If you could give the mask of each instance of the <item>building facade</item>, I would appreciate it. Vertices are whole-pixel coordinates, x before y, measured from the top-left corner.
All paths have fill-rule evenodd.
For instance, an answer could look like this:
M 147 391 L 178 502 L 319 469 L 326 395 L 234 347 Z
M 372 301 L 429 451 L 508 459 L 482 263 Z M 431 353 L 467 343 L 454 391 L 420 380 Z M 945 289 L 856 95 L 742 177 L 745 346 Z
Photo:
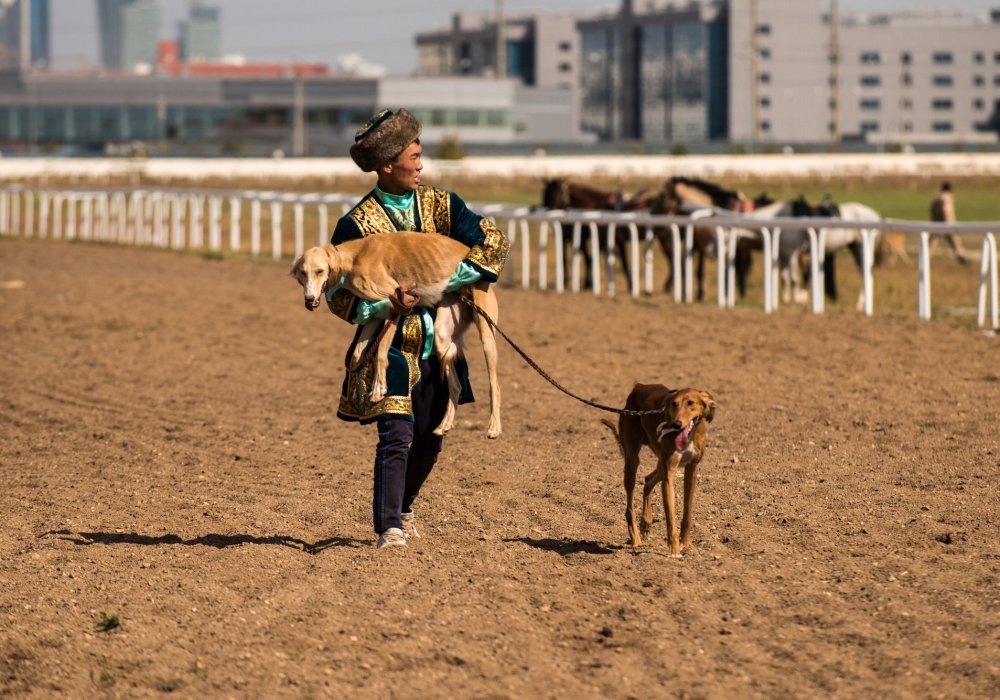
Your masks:
M 208 62 L 220 60 L 222 53 L 220 12 L 218 8 L 205 6 L 200 4 L 194 4 L 190 8 L 188 17 L 180 22 L 178 39 L 181 60 L 191 62 L 195 61 Z
M 829 26 L 824 21 L 822 0 L 798 0 L 792 3 L 781 0 L 729 0 L 729 33 L 728 52 L 729 116 L 728 139 L 733 142 L 825 143 L 830 141 L 834 130 L 831 100 L 831 48 Z
M 576 143 L 571 125 L 575 109 L 567 90 L 526 87 L 515 79 L 469 78 L 400 78 L 356 79 L 334 76 L 171 75 L 167 73 L 91 75 L 12 71 L 0 74 L 0 150 L 9 153 L 42 153 L 99 154 L 124 145 L 152 153 L 199 155 L 269 155 L 277 149 L 291 155 L 302 143 L 302 155 L 345 155 L 357 129 L 378 109 L 408 107 L 423 121 L 423 141 L 432 149 L 448 140 L 457 139 L 463 147 L 481 151 L 521 145 L 522 149 L 543 145 Z M 301 139 L 296 138 L 296 124 L 302 124 Z
M 840 117 L 843 138 L 894 143 L 973 143 L 995 141 L 1000 124 L 1000 11 L 988 18 L 978 18 L 953 12 L 848 16 L 841 25 L 841 54 Z
M 98 22 L 100 38 L 100 51 L 102 66 L 109 70 L 133 70 L 138 66 L 152 66 L 156 64 L 159 23 L 159 9 L 157 0 L 98 0 Z
M 574 15 L 567 12 L 535 12 L 505 18 L 503 35 L 505 68 L 503 77 L 516 78 L 529 87 L 574 89 L 578 82 L 579 47 Z M 498 37 L 496 17 L 457 12 L 448 28 L 418 33 L 415 38 L 418 54 L 417 75 L 424 77 L 472 76 L 489 77 L 497 75 Z
M 582 51 L 581 66 L 581 129 L 605 141 L 635 140 L 653 144 L 698 144 L 725 137 L 728 119 L 726 54 L 728 31 L 726 5 L 720 2 L 679 4 L 647 2 L 640 6 L 630 0 L 623 0 L 620 11 L 578 21 Z
M 0 5 L 0 68 L 27 68 L 26 61 L 34 68 L 46 68 L 50 63 L 50 29 L 49 0 L 1 0 Z

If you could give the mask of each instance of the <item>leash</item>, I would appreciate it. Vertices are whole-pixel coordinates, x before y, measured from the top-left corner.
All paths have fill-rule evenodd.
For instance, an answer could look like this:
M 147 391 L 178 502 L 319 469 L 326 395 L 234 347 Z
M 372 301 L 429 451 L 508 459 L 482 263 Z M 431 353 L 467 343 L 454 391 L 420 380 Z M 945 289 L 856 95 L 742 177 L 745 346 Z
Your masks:
M 526 362 L 532 368 L 542 377 L 560 391 L 580 402 L 603 411 L 629 416 L 641 416 L 659 414 L 663 413 L 662 409 L 649 410 L 641 411 L 607 406 L 582 397 L 574 393 L 555 380 L 546 372 L 500 328 L 490 316 L 474 302 L 471 297 L 463 294 L 459 299 L 485 319 L 490 328 L 501 335 L 506 341 Z

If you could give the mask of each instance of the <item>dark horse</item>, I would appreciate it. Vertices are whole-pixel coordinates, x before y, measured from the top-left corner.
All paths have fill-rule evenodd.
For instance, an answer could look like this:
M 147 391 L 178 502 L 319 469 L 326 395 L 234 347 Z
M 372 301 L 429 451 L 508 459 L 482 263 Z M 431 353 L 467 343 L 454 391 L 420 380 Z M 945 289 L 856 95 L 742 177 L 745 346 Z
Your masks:
M 651 198 L 643 191 L 632 197 L 621 191 L 609 192 L 570 181 L 564 178 L 545 179 L 542 194 L 542 206 L 548 210 L 571 209 L 622 212 L 635 211 L 648 207 Z M 589 243 L 591 234 L 590 227 L 584 225 L 581 229 L 581 252 L 584 259 L 586 272 L 584 286 L 590 286 L 592 263 Z M 628 259 L 626 253 L 627 235 L 623 228 L 617 228 L 614 243 L 617 256 L 621 262 L 627 279 L 629 277 Z M 606 239 L 607 225 L 597 225 L 599 247 L 603 250 Z M 569 249 L 572 245 L 572 238 L 566 234 L 563 245 Z M 568 263 L 565 269 L 568 275 L 569 267 Z
M 679 215 L 700 208 L 717 208 L 744 214 L 774 201 L 764 193 L 751 200 L 737 190 L 729 190 L 714 183 L 698 179 L 675 176 L 666 182 L 663 190 L 651 203 L 649 213 Z M 693 251 L 696 256 L 697 298 L 700 302 L 704 297 L 704 260 L 715 241 L 714 233 L 707 228 L 695 226 L 693 232 Z M 746 294 L 746 282 L 750 270 L 755 242 L 751 239 L 740 238 L 737 242 L 735 261 L 735 268 L 737 287 L 741 298 Z M 658 228 L 653 230 L 669 263 L 672 259 L 673 239 L 668 231 Z M 669 292 L 673 281 L 673 266 L 669 265 L 664 289 Z

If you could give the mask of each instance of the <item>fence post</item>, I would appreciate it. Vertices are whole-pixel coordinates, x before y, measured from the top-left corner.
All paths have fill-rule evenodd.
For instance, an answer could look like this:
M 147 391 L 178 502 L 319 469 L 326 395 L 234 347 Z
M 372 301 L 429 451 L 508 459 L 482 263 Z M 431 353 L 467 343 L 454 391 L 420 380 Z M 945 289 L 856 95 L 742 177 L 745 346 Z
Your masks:
M 24 235 L 29 238 L 34 237 L 34 209 L 35 191 L 26 189 L 24 193 L 25 217 Z
M 304 204 L 300 201 L 294 202 L 294 223 L 295 229 L 294 233 L 295 239 L 295 247 L 294 252 L 295 256 L 301 255 L 304 250 Z
M 980 327 L 984 326 L 986 322 L 986 311 L 987 297 L 989 293 L 990 307 L 990 318 L 991 328 L 996 329 L 1000 326 L 1000 310 L 997 305 L 1000 298 L 998 291 L 997 246 L 995 237 L 992 232 L 987 232 L 984 237 L 982 248 L 977 322 Z
M 47 191 L 41 191 L 39 197 L 39 238 L 46 238 L 49 234 L 49 208 L 51 200 L 51 194 Z
M 630 238 L 630 244 L 631 248 L 630 252 L 632 265 L 630 278 L 631 295 L 634 299 L 640 295 L 639 257 L 639 237 L 637 224 L 633 222 L 629 222 L 628 227 Z
M 261 205 L 260 199 L 255 195 L 251 202 L 251 256 L 258 257 L 260 250 L 260 242 L 261 234 L 260 227 Z
M 209 246 L 212 251 L 220 251 L 222 246 L 221 218 L 222 214 L 222 199 L 218 196 L 212 196 L 209 200 L 210 221 L 209 228 Z
M 272 256 L 274 260 L 280 260 L 281 256 L 281 221 L 283 208 L 281 201 L 273 200 L 271 204 L 272 242 Z
M 920 245 L 918 251 L 918 317 L 926 321 L 931 318 L 930 267 L 929 241 L 930 237 L 928 232 L 922 231 L 920 235 Z
M 240 242 L 241 198 L 234 195 L 229 197 L 230 221 L 230 250 L 234 252 L 238 251 L 240 247 Z

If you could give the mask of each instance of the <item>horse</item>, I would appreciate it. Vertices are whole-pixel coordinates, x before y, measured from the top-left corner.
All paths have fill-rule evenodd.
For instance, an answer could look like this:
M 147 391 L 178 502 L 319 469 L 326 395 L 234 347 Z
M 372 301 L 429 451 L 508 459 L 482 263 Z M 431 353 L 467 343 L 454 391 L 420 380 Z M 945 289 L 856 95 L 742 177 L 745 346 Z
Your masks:
M 828 198 L 813 206 L 803 197 L 793 200 L 781 200 L 756 210 L 746 216 L 750 218 L 838 218 L 851 221 L 866 222 L 880 221 L 881 217 L 876 211 L 855 201 L 837 205 Z M 779 266 L 783 283 L 783 303 L 805 303 L 809 297 L 802 285 L 800 272 L 802 255 L 810 251 L 809 235 L 805 227 L 801 228 L 782 227 L 779 242 L 778 254 Z M 851 251 L 859 270 L 863 273 L 862 243 L 860 229 L 854 228 L 826 228 L 824 239 L 824 264 L 825 292 L 836 300 L 834 261 L 835 253 L 844 247 Z M 859 296 L 859 305 L 864 300 Z
M 631 197 L 625 191 L 609 192 L 571 181 L 563 177 L 543 180 L 542 207 L 551 210 L 564 210 L 573 209 L 627 212 L 648 208 L 651 198 L 644 190 Z M 582 225 L 580 250 L 583 256 L 586 271 L 584 286 L 590 286 L 592 265 L 590 253 L 590 227 Z M 617 256 L 621 262 L 626 278 L 630 277 L 626 249 L 628 238 L 623 228 L 617 228 L 614 243 Z M 597 225 L 598 242 L 606 241 L 607 225 Z M 564 236 L 564 247 L 571 249 L 573 239 L 569 236 Z M 569 274 L 568 264 L 565 272 Z M 565 259 L 571 259 L 568 254 Z
M 751 200 L 738 190 L 729 190 L 715 183 L 699 179 L 674 176 L 666 182 L 663 191 L 650 203 L 650 213 L 678 215 L 700 208 L 717 208 L 739 213 L 746 213 L 775 201 L 764 193 Z M 704 258 L 708 255 L 715 241 L 713 233 L 708 228 L 695 226 L 693 230 L 693 251 L 696 256 L 697 298 L 700 302 L 704 297 Z M 740 237 L 737 242 L 735 265 L 737 287 L 741 297 L 745 296 L 747 279 L 751 266 L 753 249 L 761 249 L 757 238 Z M 672 260 L 672 238 L 665 230 L 657 228 L 654 232 L 668 261 Z M 672 285 L 673 266 L 671 265 L 663 288 L 668 292 Z
M 864 275 L 863 246 L 860 228 L 829 228 L 825 230 L 824 261 L 824 294 L 832 301 L 837 301 L 839 297 L 836 282 L 836 253 L 845 247 L 849 250 L 860 274 Z M 816 207 L 816 216 L 859 222 L 877 222 L 882 220 L 881 215 L 874 209 L 858 202 L 846 202 L 838 205 L 827 195 Z M 879 264 L 882 252 L 880 247 L 876 244 L 874 264 Z M 804 269 L 804 281 L 809 282 L 809 267 Z M 863 304 L 863 296 L 859 295 L 858 308 Z

